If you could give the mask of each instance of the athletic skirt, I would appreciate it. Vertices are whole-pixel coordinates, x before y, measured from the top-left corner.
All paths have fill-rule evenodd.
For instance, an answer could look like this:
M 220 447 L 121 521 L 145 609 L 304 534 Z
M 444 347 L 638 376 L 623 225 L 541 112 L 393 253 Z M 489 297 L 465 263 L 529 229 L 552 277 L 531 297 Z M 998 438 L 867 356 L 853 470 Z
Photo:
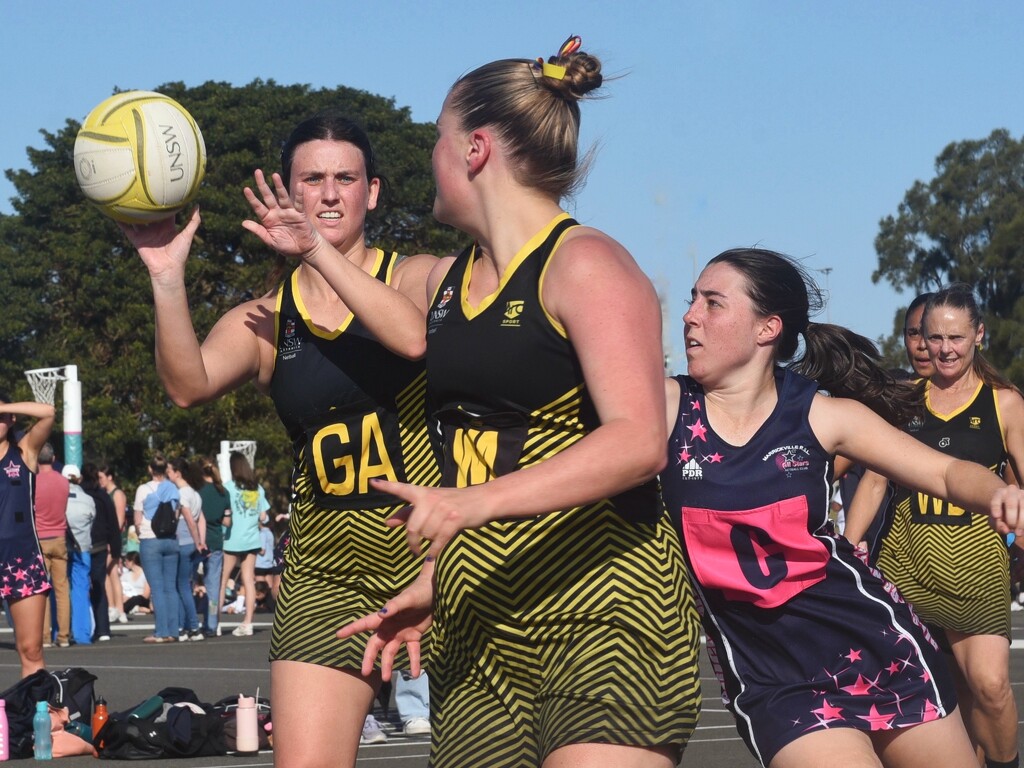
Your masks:
M 917 614 L 931 626 L 974 635 L 999 635 L 1010 639 L 1010 600 L 1009 557 L 1004 538 L 993 529 L 985 515 L 971 514 L 969 526 L 913 522 L 907 505 L 902 504 L 897 507 L 892 527 L 883 542 L 877 564 L 886 578 L 896 584 L 904 598 L 912 604 Z
M 0 601 L 12 601 L 38 594 L 48 593 L 52 587 L 36 538 L 19 537 L 8 539 L 0 539 L 0 591 Z
M 275 613 L 269 659 L 306 662 L 336 668 L 360 669 L 368 635 L 339 640 L 335 634 L 339 628 L 378 610 L 418 575 L 423 559 L 411 553 L 402 527 L 388 528 L 384 521 L 400 507 L 342 511 L 313 508 L 301 509 L 296 505 L 290 519 L 290 541 L 285 551 L 285 566 Z M 397 669 L 409 667 L 404 648 L 394 662 Z M 422 647 L 425 663 L 428 645 Z
M 431 758 L 433 768 L 538 766 L 553 750 L 575 743 L 602 743 L 670 748 L 680 755 L 695 726 L 701 703 L 698 667 L 699 622 L 678 539 L 665 515 L 657 525 L 626 524 L 608 503 L 533 518 L 501 521 L 461 533 L 443 550 L 437 562 L 433 665 L 430 670 L 433 740 Z
M 753 755 L 766 767 L 782 747 L 808 733 L 841 727 L 869 731 L 909 727 L 948 715 L 958 706 L 947 663 L 928 631 L 894 586 L 861 560 L 844 538 L 818 535 L 832 552 L 825 565 L 825 577 L 773 609 L 724 598 L 719 590 L 698 587 L 710 661 L 722 686 L 723 700 L 736 719 L 737 728 Z

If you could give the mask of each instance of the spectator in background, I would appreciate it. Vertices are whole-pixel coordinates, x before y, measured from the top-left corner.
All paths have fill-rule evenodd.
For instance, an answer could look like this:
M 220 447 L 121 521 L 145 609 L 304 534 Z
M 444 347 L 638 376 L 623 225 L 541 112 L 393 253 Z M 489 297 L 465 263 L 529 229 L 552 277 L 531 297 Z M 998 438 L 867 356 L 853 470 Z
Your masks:
M 206 521 L 202 513 L 202 501 L 197 489 L 202 487 L 203 481 L 198 465 L 179 457 L 168 462 L 167 477 L 177 487 L 180 501 L 176 539 L 179 547 L 177 568 L 176 589 L 178 600 L 178 641 L 202 641 L 205 637 L 200 628 L 194 598 L 192 577 L 199 559 L 205 551 Z
M 157 538 L 152 530 L 151 521 L 160 502 L 169 501 L 178 509 L 180 497 L 176 486 L 167 479 L 167 460 L 160 454 L 155 454 L 148 467 L 152 479 L 137 488 L 133 508 L 134 525 L 138 533 L 141 561 L 147 581 L 150 585 L 153 610 L 156 615 L 154 634 L 143 639 L 148 643 L 165 643 L 174 642 L 178 639 L 177 596 L 176 582 L 179 551 L 176 538 Z
M 268 603 L 272 606 L 277 597 L 280 583 L 281 568 L 275 565 L 275 538 L 268 520 L 261 519 L 259 531 L 260 539 L 260 549 L 256 556 L 255 565 L 255 576 L 257 582 L 265 582 L 270 591 L 271 599 Z
M 204 483 L 199 492 L 202 502 L 202 509 L 206 524 L 206 541 L 207 553 L 203 567 L 203 575 L 208 605 L 206 612 L 206 619 L 202 629 L 205 637 L 220 636 L 219 619 L 219 608 L 222 597 L 221 592 L 221 580 L 224 556 L 223 549 L 224 540 L 223 523 L 226 514 L 230 514 L 230 499 L 221 479 L 220 473 L 214 461 L 207 459 L 203 461 L 202 471 Z
M 98 485 L 110 498 L 114 506 L 117 525 L 117 546 L 118 556 L 111 555 L 106 562 L 106 590 L 109 620 L 123 623 L 127 623 L 127 616 L 123 606 L 123 596 L 121 591 L 120 570 L 120 555 L 123 535 L 126 531 L 127 515 L 127 495 L 117 484 L 113 469 L 107 463 L 97 469 Z M 113 553 L 113 541 L 109 552 Z
M 124 553 L 120 578 L 122 592 L 124 596 L 124 610 L 130 615 L 151 613 L 151 606 L 150 601 L 151 591 L 142 568 L 138 551 Z
M 54 449 L 48 441 L 40 450 L 38 455 L 39 469 L 35 484 L 36 527 L 40 543 L 40 547 L 53 588 L 57 627 L 56 640 L 57 647 L 68 647 L 70 643 L 71 621 L 71 610 L 68 574 L 67 525 L 66 513 L 70 483 L 62 475 L 53 469 Z M 44 613 L 43 634 L 43 647 L 52 647 L 54 636 L 51 629 L 51 611 L 49 607 Z
M 110 621 L 124 617 L 119 579 L 116 593 L 119 601 L 116 613 L 112 614 L 109 609 L 108 594 L 108 574 L 117 570 L 121 555 L 121 529 L 112 495 L 101 487 L 99 477 L 100 473 L 96 465 L 92 462 L 83 464 L 82 471 L 81 488 L 94 500 L 96 513 L 91 532 L 92 543 L 90 577 L 91 584 L 90 601 L 95 622 L 93 641 L 104 642 L 110 640 Z M 108 563 L 115 563 L 114 569 L 108 569 Z
M 92 497 L 80 487 L 81 471 L 77 465 L 67 464 L 62 468 L 62 474 L 69 482 L 69 492 L 66 511 L 67 524 L 71 535 L 68 537 L 71 614 L 71 640 L 79 645 L 91 644 L 94 622 L 90 598 L 91 572 L 92 528 L 96 515 L 96 504 Z
M 266 519 L 270 507 L 263 488 L 257 481 L 255 474 L 246 457 L 238 452 L 232 452 L 229 459 L 232 478 L 224 484 L 231 500 L 231 508 L 224 518 L 226 531 L 224 544 L 225 560 L 222 584 L 239 564 L 241 581 L 245 589 L 245 618 L 243 623 L 234 628 L 232 634 L 236 636 L 249 636 L 253 634 L 252 623 L 255 606 L 255 556 L 260 551 L 259 522 Z

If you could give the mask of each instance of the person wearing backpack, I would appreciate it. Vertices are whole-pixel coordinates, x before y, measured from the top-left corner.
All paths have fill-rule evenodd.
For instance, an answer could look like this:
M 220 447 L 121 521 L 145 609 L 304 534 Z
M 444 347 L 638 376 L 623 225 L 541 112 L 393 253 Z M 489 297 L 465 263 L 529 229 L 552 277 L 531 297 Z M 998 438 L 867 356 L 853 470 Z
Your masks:
M 155 615 L 155 627 L 153 635 L 143 638 L 146 643 L 166 643 L 175 642 L 178 636 L 177 617 L 177 592 L 176 585 L 179 548 L 173 529 L 169 538 L 158 537 L 153 524 L 158 512 L 163 516 L 162 503 L 170 504 L 176 516 L 180 501 L 178 489 L 167 477 L 167 460 L 160 454 L 155 454 L 149 465 L 151 480 L 139 486 L 133 507 L 135 527 L 138 533 L 143 570 L 151 589 L 151 602 Z

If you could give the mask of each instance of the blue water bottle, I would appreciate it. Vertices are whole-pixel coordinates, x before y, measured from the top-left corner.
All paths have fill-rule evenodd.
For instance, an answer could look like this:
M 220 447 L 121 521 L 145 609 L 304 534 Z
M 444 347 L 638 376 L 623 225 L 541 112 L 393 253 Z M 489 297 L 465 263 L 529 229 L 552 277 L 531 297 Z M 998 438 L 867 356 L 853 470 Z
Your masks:
M 52 760 L 52 752 L 51 721 L 47 701 L 42 701 L 36 703 L 36 710 L 33 720 L 34 746 L 34 759 L 39 760 Z

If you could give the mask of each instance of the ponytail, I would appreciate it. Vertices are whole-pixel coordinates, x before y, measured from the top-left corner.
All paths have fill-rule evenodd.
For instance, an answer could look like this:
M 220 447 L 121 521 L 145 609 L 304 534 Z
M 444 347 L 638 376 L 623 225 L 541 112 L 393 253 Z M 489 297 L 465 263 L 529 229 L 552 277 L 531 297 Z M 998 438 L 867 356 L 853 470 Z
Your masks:
M 924 383 L 898 378 L 880 365 L 880 355 L 872 341 L 843 327 L 831 324 L 809 323 L 804 333 L 805 347 L 803 355 L 789 366 L 792 370 L 815 381 L 833 396 L 854 399 L 865 405 L 888 422 L 899 427 L 906 425 L 914 417 L 922 414 L 924 409 Z

